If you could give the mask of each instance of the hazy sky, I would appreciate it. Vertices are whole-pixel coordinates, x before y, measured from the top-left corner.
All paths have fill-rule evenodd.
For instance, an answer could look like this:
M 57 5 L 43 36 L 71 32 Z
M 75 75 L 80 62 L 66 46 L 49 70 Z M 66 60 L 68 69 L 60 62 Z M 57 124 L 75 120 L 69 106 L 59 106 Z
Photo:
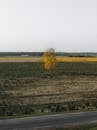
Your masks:
M 68 52 L 81 51 L 96 52 L 97 50 L 97 0 L 0 0 L 0 51 L 43 51 L 51 47 L 55 49 L 57 51 L 64 51 Z

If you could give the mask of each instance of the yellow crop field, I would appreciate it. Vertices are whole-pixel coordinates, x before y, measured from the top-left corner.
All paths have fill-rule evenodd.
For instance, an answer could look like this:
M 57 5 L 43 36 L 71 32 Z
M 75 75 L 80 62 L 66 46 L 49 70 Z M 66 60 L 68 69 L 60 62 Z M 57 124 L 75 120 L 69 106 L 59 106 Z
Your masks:
M 97 57 L 67 57 L 61 56 L 57 56 L 57 62 L 97 62 Z
M 11 57 L 0 57 L 0 62 L 42 62 L 42 57 L 20 57 L 22 56 L 18 57 L 13 56 Z
M 43 62 L 43 57 L 23 57 L 19 56 L 17 57 L 15 56 L 9 57 L 5 56 L 7 57 L 0 57 L 0 62 Z M 97 62 L 97 57 L 70 57 L 60 56 L 56 56 L 56 61 L 59 62 Z

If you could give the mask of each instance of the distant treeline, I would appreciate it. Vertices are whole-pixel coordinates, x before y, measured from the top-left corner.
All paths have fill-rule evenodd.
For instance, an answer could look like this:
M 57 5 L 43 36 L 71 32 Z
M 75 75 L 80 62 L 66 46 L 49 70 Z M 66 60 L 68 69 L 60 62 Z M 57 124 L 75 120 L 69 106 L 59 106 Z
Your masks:
M 65 52 L 58 52 L 55 54 L 59 56 L 63 56 L 76 57 L 97 57 L 97 53 L 95 52 L 96 53 L 90 52 L 71 52 L 73 53 Z
M 59 56 L 63 56 L 76 57 L 97 57 L 97 53 L 95 52 L 96 53 L 90 52 L 77 52 L 79 53 L 75 52 L 71 53 L 67 52 L 56 52 L 56 55 Z M 0 56 L 42 56 L 44 53 L 45 52 L 0 52 Z
M 0 52 L 0 56 L 42 56 L 43 54 L 43 52 Z

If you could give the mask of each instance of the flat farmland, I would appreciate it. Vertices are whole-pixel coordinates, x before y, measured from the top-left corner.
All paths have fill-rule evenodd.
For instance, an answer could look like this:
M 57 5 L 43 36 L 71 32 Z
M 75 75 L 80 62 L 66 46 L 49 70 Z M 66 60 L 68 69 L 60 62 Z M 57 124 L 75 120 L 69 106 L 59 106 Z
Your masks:
M 44 103 L 51 103 L 58 102 L 82 100 L 84 98 L 89 96 L 86 95 L 88 95 L 92 98 L 96 98 L 97 90 L 97 63 L 95 62 L 82 62 L 84 63 L 78 62 L 73 62 L 67 63 L 63 62 L 61 63 L 57 63 L 57 64 L 54 70 L 49 72 L 44 69 L 44 67 L 43 63 L 38 62 L 34 62 L 28 63 L 30 62 L 26 62 L 20 63 L 22 62 L 11 63 L 7 62 L 9 63 L 0 63 L 0 83 L 1 93 L 3 90 L 5 94 L 9 95 L 9 98 L 11 95 L 11 100 L 13 100 L 16 96 L 15 100 L 19 98 L 20 96 L 21 101 L 19 101 L 24 103 L 22 104 L 26 104 L 28 102 L 33 104 Z M 8 97 L 7 99 L 5 98 L 4 100 L 8 101 Z M 16 102 L 16 101 L 12 101 L 12 104 Z M 92 97 L 91 94 L 96 95 Z
M 30 56 L 25 57 L 23 56 L 17 56 L 19 57 L 15 56 L 6 56 L 4 57 L 0 57 L 0 62 L 43 62 L 43 57 L 41 56 L 42 57 Z M 97 62 L 97 57 L 70 57 L 60 56 L 56 56 L 57 63 L 58 62 Z
M 68 57 L 62 56 L 58 56 L 56 58 L 58 63 L 59 62 L 97 62 L 97 57 Z
M 69 111 L 79 109 L 77 110 L 89 109 L 92 107 L 93 109 L 97 107 L 97 62 L 58 62 L 56 63 L 56 67 L 51 71 L 45 71 L 43 62 L 1 62 L 0 65 L 0 114 L 1 116 L 12 115 L 28 114 L 42 112 L 40 113 L 49 112 L 56 112 Z
M 41 57 L 29 57 L 15 56 L 6 56 L 4 57 L 0 57 L 0 62 L 42 62 L 43 60 L 43 58 Z
M 97 77 L 93 76 L 85 77 L 87 76 L 73 76 L 75 77 L 69 76 L 62 76 L 64 77 L 60 77 L 49 79 L 50 78 L 42 79 L 36 79 L 34 80 L 30 78 L 19 79 L 15 79 L 11 80 L 6 79 L 7 83 L 5 86 L 5 90 L 4 91 L 7 95 L 11 95 L 11 97 L 14 97 L 11 100 L 15 99 L 16 100 L 11 103 L 13 104 L 17 102 L 21 104 L 36 104 L 53 103 L 57 103 L 75 101 L 79 101 L 85 99 L 89 99 L 89 98 L 93 99 L 97 99 Z M 20 98 L 20 102 L 19 100 Z

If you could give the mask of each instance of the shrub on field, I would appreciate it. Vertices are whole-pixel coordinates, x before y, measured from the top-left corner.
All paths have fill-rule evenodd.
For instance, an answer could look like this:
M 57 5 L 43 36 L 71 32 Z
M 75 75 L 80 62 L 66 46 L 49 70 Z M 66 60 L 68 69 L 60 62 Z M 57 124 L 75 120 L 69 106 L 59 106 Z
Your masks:
M 54 69 L 56 61 L 55 53 L 54 49 L 51 49 L 47 50 L 44 54 L 44 66 L 46 70 L 50 70 Z

